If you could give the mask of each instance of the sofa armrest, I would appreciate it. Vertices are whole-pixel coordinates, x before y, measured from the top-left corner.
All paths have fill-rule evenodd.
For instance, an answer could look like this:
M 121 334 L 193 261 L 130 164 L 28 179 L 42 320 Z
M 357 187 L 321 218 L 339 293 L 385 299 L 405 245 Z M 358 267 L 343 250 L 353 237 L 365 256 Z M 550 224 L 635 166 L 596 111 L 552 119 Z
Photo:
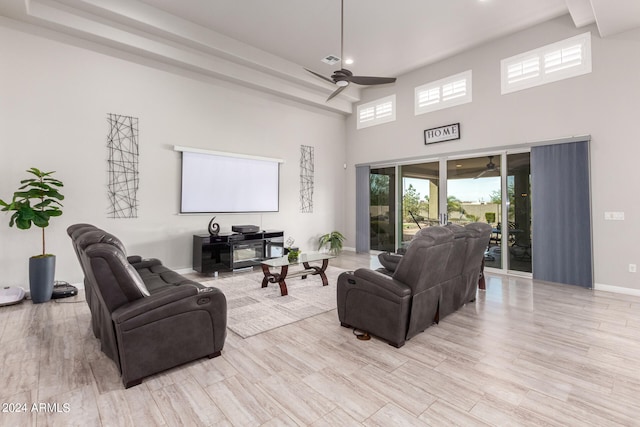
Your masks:
M 133 255 L 131 256 L 127 256 L 127 261 L 131 264 L 133 264 L 138 263 L 142 261 L 142 257 L 138 255 Z
M 399 263 L 402 258 L 402 255 L 386 252 L 387 253 L 382 253 L 378 255 L 378 259 L 381 265 L 388 271 L 394 273 Z
M 227 313 L 226 297 L 217 287 L 200 290 L 192 285 L 188 284 L 164 290 L 145 298 L 141 298 L 116 309 L 112 314 L 117 341 L 122 380 L 126 387 L 138 384 L 142 378 L 205 356 L 214 357 L 222 351 L 226 337 Z
M 338 280 L 345 286 L 353 286 L 365 289 L 369 292 L 385 297 L 405 298 L 411 296 L 411 288 L 403 283 L 377 271 L 366 268 L 360 268 L 353 272 L 342 273 Z
M 138 256 L 132 256 L 127 258 L 135 258 L 139 259 L 135 262 L 131 262 L 130 260 L 131 265 L 137 270 L 139 270 L 145 268 L 150 268 L 154 266 L 162 265 L 162 262 L 159 260 L 154 258 L 146 259 L 142 258 Z
M 149 323 L 166 316 L 167 311 L 176 312 L 190 311 L 196 309 L 211 310 L 212 301 L 218 299 L 222 299 L 222 309 L 226 315 L 226 300 L 223 294 L 216 288 L 211 288 L 199 289 L 192 285 L 187 284 L 170 288 L 156 293 L 148 297 L 141 298 L 116 309 L 112 314 L 113 323 L 120 324 L 129 323 L 126 329 L 138 326 L 142 324 Z
M 346 272 L 339 275 L 337 286 L 337 306 L 338 318 L 343 326 L 361 329 L 386 340 L 396 347 L 400 347 L 404 344 L 407 328 L 412 297 L 411 290 L 407 285 L 385 274 L 369 269 L 359 269 L 353 272 Z
M 353 272 L 353 276 L 358 279 L 361 279 L 367 282 L 370 288 L 378 288 L 383 291 L 391 293 L 396 296 L 401 298 L 410 296 L 412 291 L 410 287 L 403 283 L 387 275 L 374 270 L 362 268 Z

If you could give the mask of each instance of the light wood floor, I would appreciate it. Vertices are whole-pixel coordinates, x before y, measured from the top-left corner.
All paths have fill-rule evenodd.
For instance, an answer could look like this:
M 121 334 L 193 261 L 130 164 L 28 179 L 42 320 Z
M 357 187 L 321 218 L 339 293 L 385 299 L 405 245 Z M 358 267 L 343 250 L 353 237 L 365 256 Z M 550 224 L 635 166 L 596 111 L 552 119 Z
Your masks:
M 583 426 L 640 425 L 640 298 L 492 275 L 475 303 L 466 306 L 396 349 L 379 340 L 357 341 L 351 330 L 340 327 L 335 310 L 243 340 L 230 332 L 221 358 L 203 359 L 147 379 L 141 385 L 124 391 L 114 364 L 102 353 L 90 330 L 88 307 L 84 301 L 68 299 L 37 305 L 28 302 L 0 309 L 0 401 L 3 410 L 23 409 L 26 403 L 26 412 L 0 412 L 0 426 L 38 425 L 127 426 L 177 425 L 358 426 L 532 425 Z M 331 264 L 350 269 L 369 264 L 369 257 L 347 253 Z M 46 411 L 31 412 L 33 403 L 50 404 Z

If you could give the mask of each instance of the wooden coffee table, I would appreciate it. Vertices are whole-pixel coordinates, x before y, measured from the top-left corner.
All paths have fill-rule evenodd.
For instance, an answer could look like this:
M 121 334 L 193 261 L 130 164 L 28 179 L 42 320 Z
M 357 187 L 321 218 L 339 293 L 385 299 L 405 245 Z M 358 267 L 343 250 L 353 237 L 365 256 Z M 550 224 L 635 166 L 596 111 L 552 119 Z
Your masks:
M 325 253 L 313 253 L 304 253 L 300 254 L 297 260 L 289 261 L 287 256 L 265 260 L 261 262 L 261 265 L 264 276 L 262 283 L 263 288 L 268 286 L 268 283 L 278 283 L 280 287 L 281 296 L 288 295 L 287 286 L 285 280 L 287 278 L 302 277 L 302 279 L 306 279 L 308 275 L 320 275 L 324 287 L 327 286 L 328 282 L 325 272 L 328 265 L 328 260 L 336 256 Z M 289 267 L 295 265 L 302 264 L 303 269 L 289 273 Z M 311 262 L 322 262 L 321 266 L 313 266 L 309 264 Z M 272 272 L 270 268 L 280 268 L 279 272 Z

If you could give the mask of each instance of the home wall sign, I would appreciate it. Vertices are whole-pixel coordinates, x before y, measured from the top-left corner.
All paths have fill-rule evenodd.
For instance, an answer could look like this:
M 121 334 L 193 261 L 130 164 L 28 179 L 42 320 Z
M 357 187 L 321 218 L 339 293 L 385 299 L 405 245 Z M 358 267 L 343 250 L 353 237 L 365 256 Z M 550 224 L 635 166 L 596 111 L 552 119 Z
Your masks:
M 452 140 L 460 139 L 460 123 L 457 123 L 448 125 L 429 129 L 424 131 L 425 145 L 428 144 Z

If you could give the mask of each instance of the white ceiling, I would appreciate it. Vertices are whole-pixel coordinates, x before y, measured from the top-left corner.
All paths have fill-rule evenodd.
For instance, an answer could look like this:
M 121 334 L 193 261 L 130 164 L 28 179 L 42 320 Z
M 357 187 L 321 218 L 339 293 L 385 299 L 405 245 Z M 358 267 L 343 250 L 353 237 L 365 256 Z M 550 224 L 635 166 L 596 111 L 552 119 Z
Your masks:
M 300 101 L 345 113 L 351 112 L 351 103 L 359 99 L 359 90 L 352 86 L 327 104 L 326 98 L 334 89 L 333 85 L 304 72 L 303 66 L 328 76 L 340 66 L 323 64 L 320 59 L 330 54 L 340 56 L 340 0 L 9 0 L 0 0 L 0 15 L 65 34 L 70 34 L 86 41 L 112 47 L 150 59 Z M 569 13 L 577 28 L 596 22 L 601 37 L 640 26 L 640 0 L 400 0 L 344 0 L 344 56 L 356 61 L 347 67 L 356 74 L 395 77 L 499 37 Z
M 390 76 L 396 76 L 492 39 L 568 13 L 565 0 L 400 0 L 344 0 L 344 57 L 354 58 L 355 63 L 348 68 L 356 74 Z M 330 54 L 340 57 L 340 0 L 180 0 L 142 0 L 143 2 L 261 49 L 300 65 L 328 74 L 339 67 L 323 64 L 320 59 Z

